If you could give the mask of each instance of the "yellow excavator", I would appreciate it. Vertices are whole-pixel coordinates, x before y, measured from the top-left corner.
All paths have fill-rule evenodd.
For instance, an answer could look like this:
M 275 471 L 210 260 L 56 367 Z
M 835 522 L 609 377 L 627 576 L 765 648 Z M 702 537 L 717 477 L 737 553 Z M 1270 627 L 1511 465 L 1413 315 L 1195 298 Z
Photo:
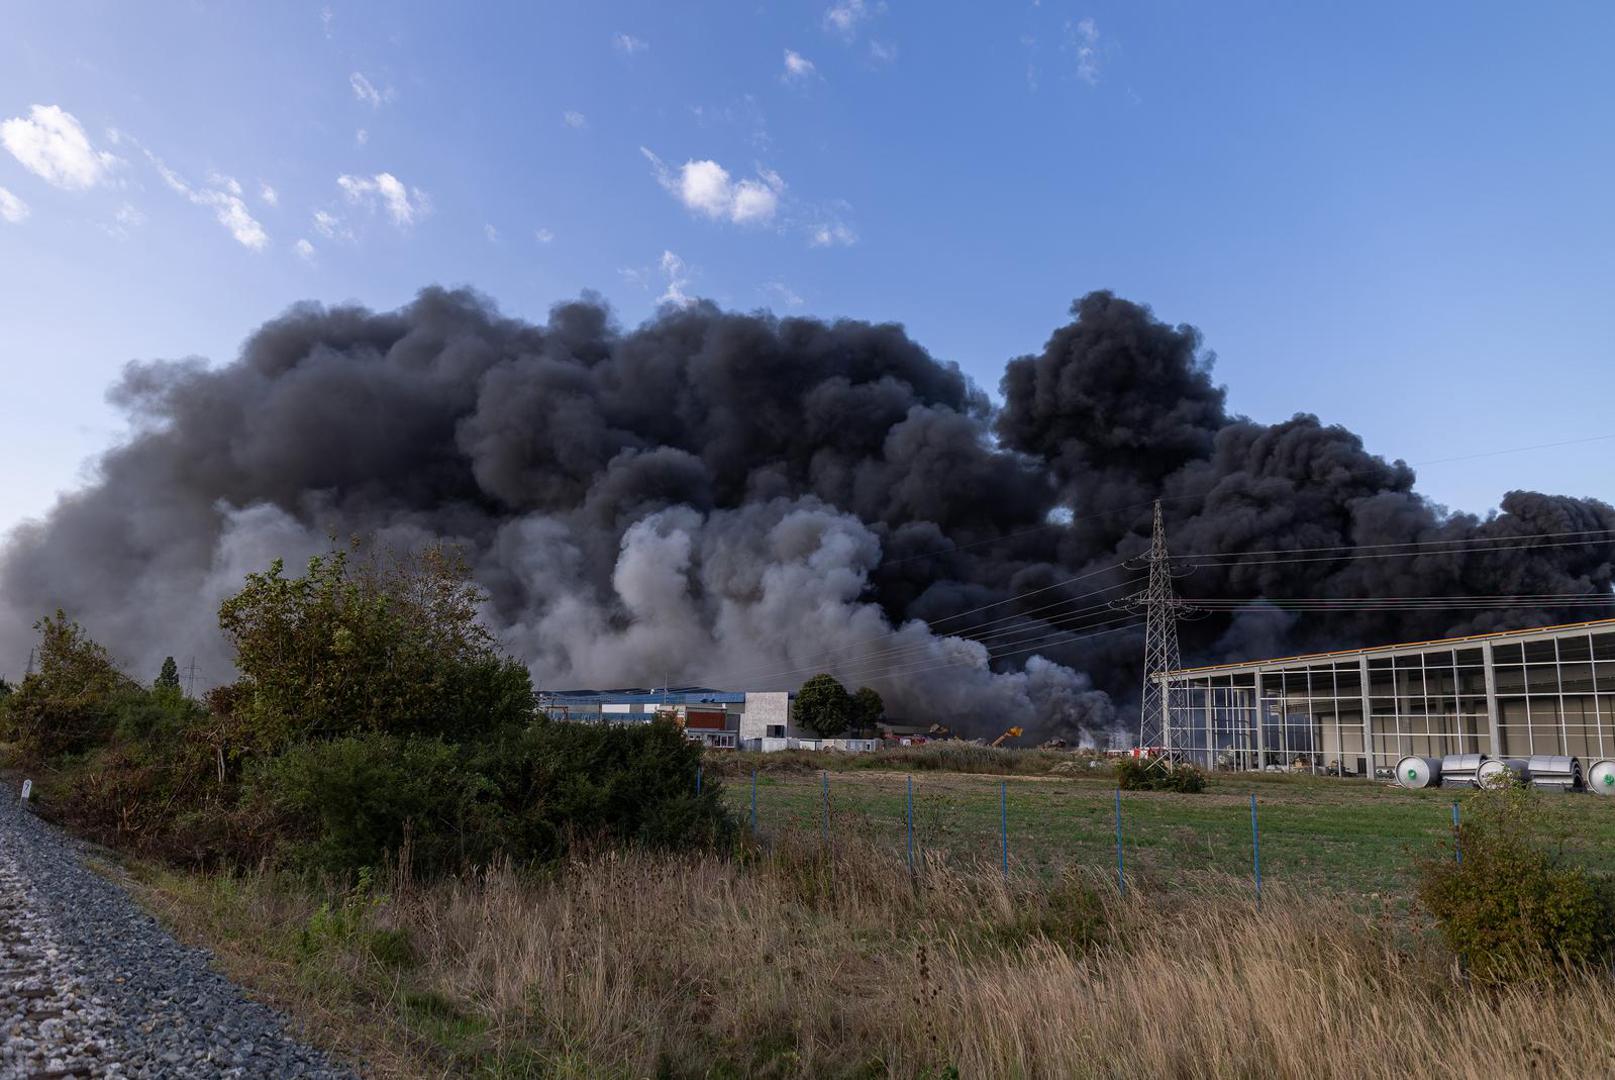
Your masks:
M 994 748 L 999 747 L 1008 740 L 1018 738 L 1023 734 L 1023 729 L 1018 726 L 1012 726 L 1005 731 L 987 745 Z

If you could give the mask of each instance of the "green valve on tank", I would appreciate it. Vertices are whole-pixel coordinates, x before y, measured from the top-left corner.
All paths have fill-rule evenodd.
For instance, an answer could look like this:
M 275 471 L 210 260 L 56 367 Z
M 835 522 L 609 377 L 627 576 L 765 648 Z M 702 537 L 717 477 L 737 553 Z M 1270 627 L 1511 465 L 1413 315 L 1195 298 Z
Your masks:
M 1603 784 L 1606 786 L 1615 785 L 1615 774 L 1606 774 L 1603 778 Z
M 1417 779 L 1418 775 L 1417 770 L 1409 768 L 1407 775 L 1409 779 Z

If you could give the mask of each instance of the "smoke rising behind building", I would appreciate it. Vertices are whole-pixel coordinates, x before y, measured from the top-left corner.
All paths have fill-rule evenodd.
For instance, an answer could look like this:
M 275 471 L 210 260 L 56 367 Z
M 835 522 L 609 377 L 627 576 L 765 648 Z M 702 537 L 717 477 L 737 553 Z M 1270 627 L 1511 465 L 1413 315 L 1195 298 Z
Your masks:
M 134 424 L 131 437 L 102 456 L 96 480 L 11 537 L 0 559 L 0 662 L 19 670 L 39 615 L 62 607 L 135 671 L 154 671 L 164 655 L 194 655 L 207 681 L 231 677 L 215 621 L 218 602 L 276 555 L 293 565 L 342 536 L 408 546 L 439 538 L 460 545 L 488 597 L 487 619 L 543 687 L 669 683 L 791 688 L 819 669 L 881 690 L 894 714 L 988 732 L 1019 723 L 1040 736 L 1105 729 L 1137 691 L 1142 629 L 1102 606 L 1140 576 L 1118 563 L 1146 549 L 1150 500 L 1162 498 L 1174 551 L 1225 554 L 1615 530 L 1615 509 L 1597 500 L 1511 491 L 1491 518 L 1447 513 L 1416 493 L 1411 468 L 1367 453 L 1357 435 L 1305 413 L 1271 426 L 1230 414 L 1198 334 L 1104 291 L 1082 297 L 1040 352 L 1008 362 L 999 409 L 953 365 L 935 359 L 895 325 L 730 313 L 701 302 L 624 329 L 593 299 L 559 305 L 542 326 L 502 316 L 477 293 L 429 288 L 399 312 L 301 304 L 255 331 L 236 360 L 213 368 L 196 361 L 132 362 L 110 396 Z M 1586 594 L 1610 590 L 1615 544 L 1608 533 L 1582 542 L 1499 544 L 1391 558 L 1229 559 L 1197 566 L 1181 585 L 1189 596 L 1249 598 Z M 1204 661 L 1554 621 L 1559 610 L 1501 609 L 1217 614 L 1183 627 L 1185 660 Z

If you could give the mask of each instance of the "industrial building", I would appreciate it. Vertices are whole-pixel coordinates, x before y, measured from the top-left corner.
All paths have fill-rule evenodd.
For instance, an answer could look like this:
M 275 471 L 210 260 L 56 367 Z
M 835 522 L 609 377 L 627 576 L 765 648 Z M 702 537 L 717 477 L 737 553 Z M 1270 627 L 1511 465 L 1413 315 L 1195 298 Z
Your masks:
M 832 749 L 858 751 L 878 749 L 878 739 L 821 739 L 795 724 L 793 692 L 763 691 L 734 692 L 700 687 L 549 691 L 540 695 L 540 708 L 553 719 L 592 723 L 629 724 L 665 719 L 678 725 L 689 739 L 717 749 L 740 749 L 769 752 L 790 749 Z
M 1404 758 L 1419 757 L 1435 763 L 1461 755 L 1513 761 L 1559 756 L 1589 765 L 1615 755 L 1615 618 L 1590 622 L 1178 670 L 1161 673 L 1164 750 L 1207 768 L 1259 769 L 1277 767 L 1356 776 L 1388 775 Z

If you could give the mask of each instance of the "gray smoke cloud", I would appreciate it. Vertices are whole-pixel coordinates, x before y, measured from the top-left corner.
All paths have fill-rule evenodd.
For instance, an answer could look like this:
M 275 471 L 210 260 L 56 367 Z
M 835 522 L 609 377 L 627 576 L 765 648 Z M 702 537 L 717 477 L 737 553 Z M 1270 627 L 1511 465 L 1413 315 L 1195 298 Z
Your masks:
M 505 317 L 477 293 L 430 288 L 396 313 L 303 303 L 258 329 L 231 363 L 133 362 L 110 396 L 131 418 L 133 435 L 101 456 L 97 479 L 12 536 L 0 556 L 0 661 L 20 669 L 38 615 L 63 607 L 137 672 L 154 671 L 164 655 L 196 656 L 204 683 L 232 677 L 215 621 L 218 602 L 277 555 L 294 566 L 338 536 L 361 534 L 400 548 L 442 539 L 462 546 L 489 598 L 485 616 L 542 687 L 707 684 L 745 689 L 792 688 L 819 669 L 882 691 L 893 715 L 990 734 L 1011 724 L 1070 738 L 1109 728 L 1136 694 L 1141 630 L 1074 609 L 1121 594 L 1138 575 L 1114 564 L 1146 548 L 1150 499 L 1163 498 L 1176 550 L 1226 552 L 1615 528 L 1615 511 L 1598 501 L 1513 492 L 1491 519 L 1446 513 L 1414 492 L 1412 470 L 1367 453 L 1356 436 L 1304 414 L 1271 426 L 1229 415 L 1197 333 L 1101 291 L 1082 298 L 1041 352 L 1008 363 L 999 409 L 953 365 L 936 360 L 895 325 L 729 313 L 699 302 L 625 329 L 592 297 L 557 306 L 542 326 Z M 1602 540 L 1576 546 L 1329 563 L 1202 566 L 1184 589 L 1209 598 L 1608 591 L 1615 545 Z M 1217 660 L 1254 646 L 1295 650 L 1556 618 L 1543 611 L 1216 617 L 1183 628 L 1189 658 Z

